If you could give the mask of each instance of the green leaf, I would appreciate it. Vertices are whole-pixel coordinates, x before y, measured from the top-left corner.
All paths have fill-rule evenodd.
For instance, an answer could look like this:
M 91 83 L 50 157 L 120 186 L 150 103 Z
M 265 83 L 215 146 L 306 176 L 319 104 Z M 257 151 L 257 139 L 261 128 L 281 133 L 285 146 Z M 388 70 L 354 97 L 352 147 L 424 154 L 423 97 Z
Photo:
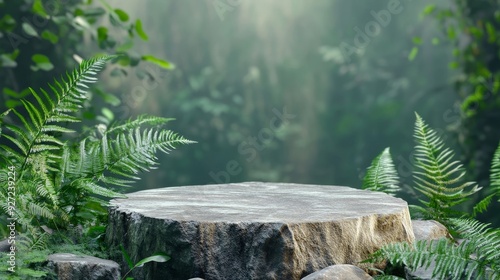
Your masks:
M 454 29 L 451 25 L 447 30 L 447 34 L 449 39 L 452 40 L 456 38 L 456 32 L 455 27 Z
M 122 252 L 124 258 L 127 263 L 127 264 L 131 270 L 132 269 L 134 268 L 134 264 L 130 258 L 130 257 L 123 246 L 124 245 L 120 245 L 120 248 Z
M 43 17 L 48 17 L 48 15 L 45 9 L 41 0 L 36 0 L 33 2 L 32 11 L 35 13 Z
M 496 40 L 496 30 L 494 26 L 489 22 L 488 23 L 487 21 L 485 26 L 488 34 L 488 42 L 490 43 L 494 43 Z
M 145 264 L 149 262 L 165 262 L 171 259 L 170 258 L 168 255 L 162 253 L 158 253 L 143 259 L 138 262 L 134 267 L 141 267 Z
M 11 58 L 8 54 L 3 54 L 1 55 L 0 56 L 0 66 L 3 67 L 12 68 L 17 66 L 17 62 Z
M 143 29 L 141 20 L 137 19 L 135 26 L 135 29 L 140 38 L 146 41 L 148 40 L 148 36 Z
M 17 92 L 16 92 L 9 88 L 5 87 L 4 87 L 2 91 L 4 91 L 2 92 L 10 96 L 15 98 L 19 98 Z
M 413 61 L 416 57 L 418 53 L 419 50 L 418 47 L 414 46 L 416 47 L 413 47 L 408 56 L 408 60 L 411 61 Z
M 36 54 L 32 56 L 32 61 L 36 63 L 36 67 L 45 71 L 49 71 L 53 69 L 54 67 L 47 56 L 40 54 Z
M 107 92 L 105 92 L 99 89 L 96 89 L 95 91 L 97 95 L 99 95 L 106 103 L 111 105 L 113 106 L 117 106 L 121 104 L 121 100 L 119 98 L 112 94 Z M 113 70 L 117 70 L 120 71 L 117 68 Z
M 169 62 L 155 57 L 156 56 L 150 55 L 144 55 L 143 57 L 142 55 L 142 60 L 150 62 L 159 66 L 165 69 L 171 69 L 175 68 L 175 65 L 174 65 Z
M 120 9 L 115 9 L 114 12 L 118 15 L 119 19 L 123 22 L 125 22 L 129 20 L 129 15 L 124 11 Z
M 106 13 L 105 9 L 104 9 L 101 7 L 96 7 L 94 8 L 85 8 L 84 12 L 83 10 L 83 15 L 87 16 L 88 17 L 93 17 L 100 16 Z
M 9 108 L 14 108 L 22 104 L 20 103 L 22 102 L 15 100 L 7 100 L 6 103 L 6 107 Z
M 430 4 L 432 5 L 427 5 L 424 9 L 422 13 L 424 14 L 422 15 L 429 15 L 436 10 L 436 5 L 434 4 Z
M 363 180 L 362 189 L 384 192 L 394 196 L 396 192 L 400 190 L 399 184 L 399 180 L 397 172 L 395 166 L 391 157 L 389 148 L 385 148 L 382 153 L 377 156 L 372 162 L 368 168 Z
M 101 111 L 101 112 L 104 116 L 105 117 L 109 120 L 112 121 L 114 119 L 114 115 L 112 111 L 110 109 L 106 108 L 102 108 Z
M 108 37 L 108 29 L 105 27 L 102 26 L 97 29 L 98 41 L 100 42 L 104 42 Z
M 458 62 L 454 61 L 449 63 L 449 68 L 452 69 L 456 69 L 460 67 L 458 66 L 460 66 Z
M 412 42 L 413 40 L 413 43 L 417 45 L 421 45 L 422 43 L 422 38 L 420 37 L 415 36 L 417 37 L 413 37 Z
M 133 45 L 134 45 L 132 40 L 128 40 L 120 46 L 116 48 L 116 52 L 118 53 L 121 52 L 125 52 L 133 47 Z
M 433 38 L 431 42 L 432 42 L 433 45 L 438 45 L 440 43 L 440 39 L 436 37 L 434 38 Z
M 22 27 L 24 31 L 26 34 L 34 37 L 38 37 L 38 33 L 37 32 L 32 26 L 32 25 L 26 22 L 23 22 L 22 25 Z
M 52 44 L 56 44 L 58 42 L 59 38 L 59 37 L 50 31 L 48 30 L 44 30 L 41 34 L 41 36 L 42 38 L 47 40 L 51 42 Z
M 75 20 L 73 20 L 76 25 L 85 28 L 83 29 L 91 30 L 92 28 L 91 26 L 85 18 L 81 16 L 78 16 L 73 19 Z

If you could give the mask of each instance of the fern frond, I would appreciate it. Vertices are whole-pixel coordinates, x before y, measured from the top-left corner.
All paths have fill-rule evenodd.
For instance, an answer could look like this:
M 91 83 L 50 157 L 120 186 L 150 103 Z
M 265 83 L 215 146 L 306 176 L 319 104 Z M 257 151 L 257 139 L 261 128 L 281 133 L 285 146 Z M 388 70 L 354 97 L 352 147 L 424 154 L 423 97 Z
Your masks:
M 30 88 L 31 93 L 34 98 L 33 102 L 26 100 L 21 100 L 22 108 L 27 114 L 27 118 L 21 112 L 16 109 L 11 109 L 18 121 L 22 124 L 20 128 L 10 125 L 4 126 L 11 131 L 10 135 L 2 135 L 16 146 L 22 154 L 15 154 L 14 158 L 25 158 L 20 169 L 24 171 L 32 156 L 47 151 L 51 151 L 55 153 L 61 152 L 62 142 L 48 133 L 55 132 L 64 133 L 68 133 L 73 131 L 57 125 L 58 122 L 79 122 L 78 118 L 67 113 L 76 113 L 82 106 L 82 102 L 86 99 L 87 85 L 96 81 L 95 75 L 99 72 L 107 61 L 113 58 L 112 56 L 103 56 L 84 61 L 80 65 L 79 67 L 70 74 L 66 73 L 66 78 L 61 78 L 60 81 L 55 80 L 52 84 L 48 84 L 52 91 L 53 97 L 46 91 L 42 89 L 40 94 Z
M 489 224 L 485 224 L 475 220 L 469 219 L 451 219 L 455 229 L 469 244 L 476 254 L 478 260 L 490 266 L 495 270 L 495 266 L 500 277 L 500 229 L 491 229 Z
M 494 153 L 494 154 L 491 165 L 490 174 L 490 185 L 495 194 L 499 197 L 499 202 L 500 200 L 500 143 Z
M 477 215 L 486 211 L 492 200 L 495 195 L 496 194 L 491 194 L 484 198 L 473 207 L 473 217 L 476 217 Z
M 26 210 L 27 209 L 29 214 L 32 215 L 37 216 L 44 217 L 48 219 L 52 219 L 55 217 L 54 216 L 51 209 L 49 209 L 46 207 L 30 201 L 27 204 Z
M 65 174 L 86 174 L 86 178 L 92 177 L 103 183 L 119 186 L 128 186 L 135 181 L 139 180 L 138 173 L 151 170 L 157 165 L 156 151 L 160 151 L 168 153 L 179 145 L 195 143 L 169 130 L 158 131 L 151 128 L 142 129 L 137 127 L 135 130 L 124 132 L 117 132 L 120 130 L 107 130 L 100 140 L 93 140 L 89 138 L 83 139 L 80 143 L 77 156 L 76 154 L 69 157 L 75 160 L 69 164 L 65 170 Z
M 478 260 L 471 258 L 472 252 L 470 246 L 463 243 L 458 246 L 446 239 L 430 240 L 418 240 L 412 245 L 405 243 L 398 243 L 386 245 L 374 254 L 374 260 L 381 261 L 385 259 L 394 264 L 407 266 L 409 269 L 414 270 L 420 267 L 428 268 L 433 263 L 435 263 L 435 268 L 432 274 L 432 279 L 475 279 L 485 275 L 487 267 Z
M 416 140 L 417 144 L 415 148 L 416 170 L 414 174 L 416 189 L 426 196 L 428 200 L 421 202 L 427 207 L 425 215 L 446 224 L 445 218 L 458 213 L 451 208 L 468 199 L 472 195 L 481 189 L 476 183 L 472 182 L 460 183 L 466 175 L 459 161 L 453 160 L 454 154 L 449 148 L 445 148 L 444 143 L 434 130 L 428 127 L 420 116 L 416 113 L 416 119 L 414 136 Z
M 111 127 L 107 129 L 107 133 L 115 133 L 128 131 L 133 130 L 140 127 L 145 124 L 155 126 L 163 125 L 170 121 L 175 120 L 174 118 L 165 118 L 147 115 L 139 115 L 135 120 L 129 119 L 128 121 L 112 125 Z
M 78 179 L 80 180 L 76 180 L 72 183 L 75 187 L 83 189 L 89 194 L 94 195 L 99 195 L 104 197 L 115 198 L 125 198 L 126 196 L 122 194 L 103 187 L 98 185 L 91 180 L 87 179 Z
M 372 162 L 368 169 L 363 181 L 362 189 L 384 192 L 394 196 L 396 192 L 400 191 L 399 182 L 399 178 L 395 166 L 391 157 L 389 148 L 385 148 L 382 153 L 377 156 Z
M 428 268 L 433 262 L 435 265 L 433 272 L 432 279 L 500 279 L 500 250 L 498 250 L 500 243 L 500 229 L 489 229 L 489 224 L 485 224 L 471 219 L 462 219 L 452 218 L 450 221 L 454 228 L 465 241 L 458 245 L 446 239 L 432 240 L 420 240 L 411 245 L 407 243 L 397 243 L 384 246 L 372 255 L 368 262 L 374 263 L 387 260 L 393 264 L 404 265 L 413 270 L 420 267 Z

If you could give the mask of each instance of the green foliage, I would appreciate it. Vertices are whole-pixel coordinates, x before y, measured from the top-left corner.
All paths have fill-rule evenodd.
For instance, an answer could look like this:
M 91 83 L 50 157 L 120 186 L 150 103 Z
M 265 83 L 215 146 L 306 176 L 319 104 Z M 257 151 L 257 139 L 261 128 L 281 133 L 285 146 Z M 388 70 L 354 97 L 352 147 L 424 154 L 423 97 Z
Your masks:
M 368 190 L 385 192 L 394 196 L 400 189 L 399 185 L 399 178 L 393 162 L 391 157 L 389 148 L 385 148 L 382 153 L 377 156 L 372 162 L 370 166 L 368 167 L 367 172 L 363 180 L 362 188 Z
M 415 188 L 425 195 L 428 201 L 420 200 L 425 207 L 413 206 L 428 218 L 440 221 L 449 227 L 451 233 L 457 234 L 455 240 L 442 239 L 436 240 L 418 240 L 412 244 L 404 243 L 397 243 L 385 245 L 364 262 L 378 263 L 387 259 L 392 266 L 404 266 L 411 270 L 423 267 L 427 269 L 434 264 L 432 279 L 500 279 L 500 229 L 494 229 L 485 224 L 470 218 L 455 218 L 460 213 L 452 208 L 470 199 L 472 194 L 480 190 L 475 183 L 460 183 L 465 175 L 461 164 L 453 159 L 453 152 L 446 147 L 436 132 L 427 126 L 417 113 L 414 135 L 416 140 Z M 491 188 L 494 192 L 474 206 L 473 215 L 486 210 L 493 197 L 500 194 L 499 184 L 500 160 L 500 144 L 496 151 L 491 164 Z M 381 161 L 379 155 L 372 165 L 385 164 L 390 168 L 392 164 Z M 376 279 L 392 279 L 390 275 L 383 275 Z M 469 186 L 474 186 L 471 190 L 465 191 Z
M 145 264 L 149 262 L 165 262 L 171 259 L 170 258 L 169 256 L 163 253 L 157 253 L 143 259 L 134 264 L 130 257 L 122 245 L 120 245 L 123 256 L 127 263 L 129 267 L 129 271 L 128 271 L 123 275 L 122 279 L 131 280 L 135 279 L 131 277 L 125 277 L 136 268 L 141 267 Z
M 423 267 L 428 268 L 431 264 L 435 263 L 435 268 L 432 275 L 433 279 L 500 279 L 500 240 L 500 230 L 488 228 L 488 224 L 484 224 L 474 220 L 466 219 L 450 219 L 455 229 L 465 241 L 457 245 L 456 243 L 447 239 L 431 240 L 420 240 L 411 245 L 407 243 L 398 243 L 386 245 L 375 253 L 370 261 L 377 262 L 387 259 L 392 264 L 404 265 L 413 270 L 419 267 Z
M 10 272 L 7 270 L 11 267 L 9 263 L 11 257 L 5 252 L 0 253 L 0 279 L 10 280 L 33 279 L 42 278 L 48 275 L 48 271 L 42 268 L 43 263 L 47 261 L 47 257 L 51 252 L 47 249 L 34 249 L 26 237 L 22 235 L 18 236 L 15 244 L 17 251 L 15 257 L 16 260 L 15 273 Z
M 499 202 L 500 200 L 500 144 L 499 144 L 494 154 L 490 170 L 490 185 L 494 193 L 498 194 L 499 198 Z
M 452 150 L 446 147 L 437 133 L 426 124 L 420 116 L 416 113 L 416 119 L 414 135 L 417 144 L 415 148 L 415 164 L 416 170 L 414 171 L 415 185 L 416 189 L 426 196 L 427 200 L 420 200 L 425 207 L 414 207 L 427 218 L 436 220 L 445 224 L 448 217 L 463 214 L 452 208 L 455 206 L 461 204 L 480 189 L 474 182 L 468 182 L 462 183 L 465 173 L 459 161 L 453 160 L 454 154 Z M 471 185 L 473 189 L 467 190 Z
M 92 1 L 79 0 L 73 1 L 55 1 L 24 0 L 20 1 L 0 1 L 0 9 L 3 13 L 0 17 L 0 76 L 5 78 L 5 82 L 0 89 L 20 96 L 28 85 L 40 85 L 55 72 L 66 67 L 71 62 L 87 56 L 86 49 L 94 49 L 98 47 L 103 53 L 117 54 L 121 55 L 120 65 L 125 67 L 130 66 L 137 66 L 140 62 L 151 63 L 166 69 L 173 69 L 174 65 L 162 59 L 149 54 L 137 53 L 133 48 L 135 42 L 138 38 L 144 40 L 148 37 L 140 19 L 132 20 L 125 10 L 113 8 L 106 0 Z M 20 105 L 20 97 L 10 95 L 1 97 L 8 107 L 15 107 Z
M 70 137 L 75 131 L 67 127 L 68 123 L 81 122 L 80 110 L 89 90 L 89 85 L 96 82 L 98 73 L 113 56 L 101 56 L 82 62 L 75 70 L 49 85 L 50 90 L 39 89 L 41 93 L 31 89 L 31 99 L 21 99 L 22 107 L 11 109 L 1 115 L 5 122 L 1 126 L 1 157 L 5 159 L 11 176 L 15 177 L 13 183 L 15 207 L 9 207 L 7 192 L 0 192 L 0 219 L 7 220 L 8 216 L 17 218 L 17 231 L 25 237 L 20 241 L 28 251 L 42 251 L 58 242 L 48 239 L 48 235 L 67 240 L 66 244 L 73 243 L 63 234 L 55 234 L 53 229 L 67 233 L 69 229 L 80 225 L 88 235 L 103 235 L 107 202 L 102 198 L 125 197 L 111 187 L 129 186 L 138 179 L 139 172 L 151 170 L 157 165 L 156 152 L 168 153 L 179 145 L 194 143 L 173 132 L 162 128 L 170 119 L 144 115 L 137 118 L 111 124 L 109 128 L 102 124 L 96 125 L 96 130 L 83 133 L 77 138 Z M 19 275 L 23 275 L 23 270 L 18 270 Z

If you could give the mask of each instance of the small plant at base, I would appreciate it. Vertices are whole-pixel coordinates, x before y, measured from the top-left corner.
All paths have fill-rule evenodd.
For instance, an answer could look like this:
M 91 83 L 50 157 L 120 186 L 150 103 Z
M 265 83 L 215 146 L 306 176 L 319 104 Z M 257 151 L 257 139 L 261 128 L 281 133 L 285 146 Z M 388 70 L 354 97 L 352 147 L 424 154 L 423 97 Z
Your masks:
M 125 277 L 136 268 L 141 267 L 145 264 L 149 262 L 165 262 L 171 259 L 170 258 L 169 256 L 163 253 L 158 253 L 154 254 L 149 257 L 145 258 L 134 264 L 130 257 L 127 253 L 123 245 L 120 245 L 121 250 L 124 257 L 129 267 L 129 271 L 122 277 L 122 280 L 132 280 L 135 278 L 131 277 Z

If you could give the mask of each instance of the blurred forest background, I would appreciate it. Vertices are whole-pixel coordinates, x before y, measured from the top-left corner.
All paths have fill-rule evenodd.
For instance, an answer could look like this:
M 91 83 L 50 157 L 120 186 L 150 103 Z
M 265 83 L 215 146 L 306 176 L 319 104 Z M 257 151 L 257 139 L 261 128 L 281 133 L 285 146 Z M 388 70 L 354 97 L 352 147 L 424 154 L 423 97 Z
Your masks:
M 465 164 L 471 179 L 487 186 L 491 158 L 499 140 L 500 74 L 499 68 L 500 14 L 497 0 L 443 0 L 438 1 L 384 0 L 314 0 L 204 0 L 82 1 L 0 0 L 0 88 L 3 107 L 15 107 L 28 94 L 27 87 L 46 87 L 47 82 L 75 66 L 79 58 L 88 58 L 100 53 L 118 53 L 123 55 L 118 62 L 108 67 L 83 114 L 90 120 L 98 120 L 104 124 L 146 113 L 176 119 L 169 128 L 199 143 L 178 150 L 163 158 L 158 169 L 145 175 L 134 190 L 182 185 L 251 181 L 272 181 L 340 185 L 359 187 L 366 168 L 377 154 L 389 146 L 406 193 L 401 195 L 413 202 L 411 166 L 414 142 L 412 137 L 416 111 L 437 131 Z

